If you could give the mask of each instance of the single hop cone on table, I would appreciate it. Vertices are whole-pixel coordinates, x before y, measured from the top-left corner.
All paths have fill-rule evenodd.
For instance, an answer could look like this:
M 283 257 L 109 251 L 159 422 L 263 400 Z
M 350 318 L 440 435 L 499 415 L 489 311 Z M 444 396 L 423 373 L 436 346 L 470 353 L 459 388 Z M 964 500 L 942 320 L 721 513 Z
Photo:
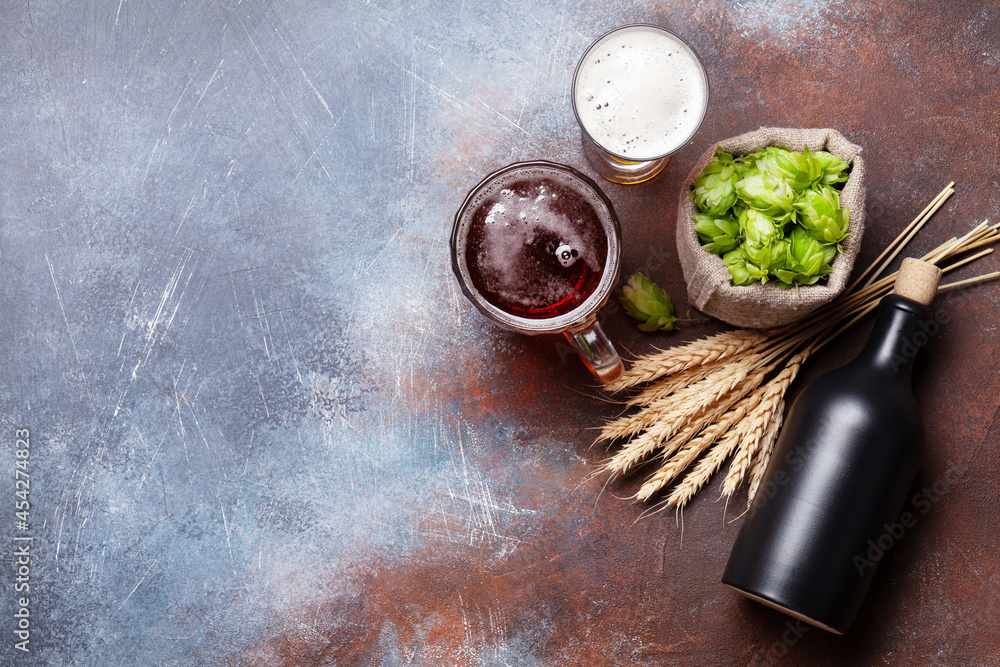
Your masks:
M 660 330 L 672 330 L 676 321 L 673 304 L 669 296 L 660 288 L 640 273 L 632 275 L 623 290 L 621 301 L 628 315 L 640 322 L 638 326 L 641 330 L 649 332 Z

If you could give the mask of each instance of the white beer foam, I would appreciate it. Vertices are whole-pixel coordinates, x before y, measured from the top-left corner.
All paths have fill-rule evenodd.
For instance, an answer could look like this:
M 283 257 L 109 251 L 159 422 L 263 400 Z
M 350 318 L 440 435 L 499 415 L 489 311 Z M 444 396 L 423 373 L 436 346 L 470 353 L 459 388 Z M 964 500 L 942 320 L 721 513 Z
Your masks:
M 692 136 L 700 124 L 707 104 L 707 85 L 700 63 L 687 45 L 667 34 L 652 28 L 638 27 L 614 33 L 590 50 L 578 70 L 575 93 L 575 105 L 580 121 L 590 136 L 604 149 L 614 154 L 639 160 L 655 158 L 674 152 Z

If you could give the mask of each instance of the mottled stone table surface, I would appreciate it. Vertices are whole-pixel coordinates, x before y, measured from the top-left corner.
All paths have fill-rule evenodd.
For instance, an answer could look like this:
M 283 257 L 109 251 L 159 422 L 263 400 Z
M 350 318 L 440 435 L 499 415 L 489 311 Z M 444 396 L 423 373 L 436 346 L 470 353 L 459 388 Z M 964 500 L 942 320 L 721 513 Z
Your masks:
M 545 158 L 588 172 L 567 95 L 575 61 L 597 35 L 622 23 L 651 22 L 675 29 L 702 54 L 711 80 L 711 104 L 702 128 L 657 181 L 642 187 L 604 186 L 623 223 L 625 275 L 642 269 L 688 309 L 673 239 L 679 183 L 711 142 L 762 126 L 834 127 L 866 151 L 869 221 L 859 265 L 869 262 L 950 179 L 958 190 L 913 245 L 920 252 L 1000 211 L 1000 3 L 986 2 L 791 0 L 624 2 L 235 1 L 11 0 L 0 5 L 0 569 L 0 663 L 16 665 L 739 665 L 762 662 L 795 665 L 1000 665 L 1000 518 L 998 287 L 990 284 L 936 302 L 952 319 L 922 357 L 915 384 L 928 438 L 916 489 L 965 470 L 885 557 L 862 614 L 847 637 L 791 629 L 787 618 L 724 589 L 719 580 L 739 523 L 719 498 L 718 478 L 685 509 L 682 529 L 671 512 L 635 521 L 649 506 L 628 502 L 642 476 L 608 484 L 588 477 L 606 455 L 592 429 L 618 410 L 600 399 L 581 364 L 560 354 L 555 339 L 518 337 L 487 323 L 463 298 L 451 273 L 446 237 L 463 194 L 486 173 L 515 160 Z M 604 318 L 612 341 L 637 354 L 723 329 L 719 322 L 688 323 L 675 333 L 641 334 L 619 309 Z M 864 325 L 809 363 L 797 385 L 852 358 L 868 333 Z M 18 649 L 17 551 L 30 543 L 28 653 Z M 29 434 L 30 508 L 22 527 L 15 515 L 18 429 Z M 991 256 L 977 270 L 1000 267 Z

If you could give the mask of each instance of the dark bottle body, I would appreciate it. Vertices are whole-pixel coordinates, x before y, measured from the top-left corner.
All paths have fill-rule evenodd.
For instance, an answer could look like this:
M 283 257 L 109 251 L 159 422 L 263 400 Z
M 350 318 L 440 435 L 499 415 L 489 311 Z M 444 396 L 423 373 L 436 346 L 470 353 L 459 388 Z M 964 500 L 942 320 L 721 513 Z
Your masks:
M 922 445 L 922 427 L 911 385 L 912 364 L 918 349 L 928 340 L 929 308 L 919 303 L 893 294 L 884 298 L 869 342 L 854 363 L 821 377 L 804 389 L 791 407 L 763 479 L 732 550 L 722 582 L 749 596 L 836 633 L 847 631 L 871 583 L 877 563 L 867 558 L 883 534 L 891 530 L 902 508 L 915 475 Z

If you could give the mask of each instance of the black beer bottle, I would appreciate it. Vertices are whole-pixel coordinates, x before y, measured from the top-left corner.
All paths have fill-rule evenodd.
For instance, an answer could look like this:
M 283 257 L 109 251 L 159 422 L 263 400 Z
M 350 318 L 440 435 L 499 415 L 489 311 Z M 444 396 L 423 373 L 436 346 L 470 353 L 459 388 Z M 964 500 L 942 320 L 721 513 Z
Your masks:
M 839 635 L 847 631 L 871 583 L 877 562 L 870 559 L 873 544 L 901 537 L 897 520 L 915 475 L 922 444 L 922 427 L 911 385 L 911 370 L 916 353 L 934 332 L 929 306 L 936 290 L 941 271 L 924 261 L 904 259 L 893 294 L 881 300 L 876 323 L 866 346 L 855 361 L 814 381 L 803 390 L 791 407 L 764 476 L 736 540 L 722 580 L 724 584 L 753 599 Z

